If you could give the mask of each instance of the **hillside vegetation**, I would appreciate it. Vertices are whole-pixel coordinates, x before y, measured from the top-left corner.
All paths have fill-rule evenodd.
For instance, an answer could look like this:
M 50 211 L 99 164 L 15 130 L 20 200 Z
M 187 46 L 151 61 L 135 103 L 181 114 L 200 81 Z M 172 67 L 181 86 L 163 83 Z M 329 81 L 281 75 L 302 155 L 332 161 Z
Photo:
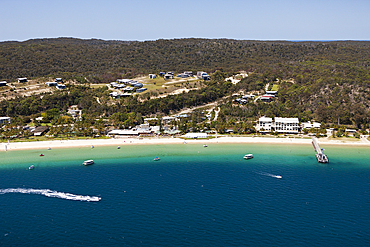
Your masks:
M 108 92 L 101 88 L 96 90 L 86 87 L 70 87 L 70 93 L 62 92 L 0 102 L 0 115 L 19 116 L 27 116 L 55 108 L 65 110 L 68 105 L 79 104 L 87 115 L 110 117 L 115 113 L 127 114 L 131 112 L 135 112 L 144 116 L 173 113 L 187 107 L 197 106 L 221 99 L 234 93 L 244 93 L 255 92 L 263 94 L 267 83 L 273 86 L 278 85 L 278 97 L 271 103 L 253 102 L 243 105 L 232 104 L 232 98 L 225 98 L 221 105 L 220 119 L 225 127 L 234 126 L 239 122 L 248 122 L 262 115 L 290 117 L 296 116 L 303 120 L 315 119 L 324 123 L 338 123 L 350 125 L 365 129 L 370 122 L 369 108 L 370 102 L 370 42 L 345 41 L 341 42 L 314 42 L 250 41 L 219 39 L 183 39 L 134 42 L 91 40 L 83 40 L 68 38 L 31 40 L 23 42 L 0 42 L 0 80 L 14 81 L 18 77 L 61 77 L 82 82 L 97 83 L 107 83 L 120 78 L 131 78 L 137 75 L 167 71 L 181 72 L 188 70 L 202 70 L 212 73 L 212 80 L 200 89 L 177 95 L 172 95 L 165 98 L 153 99 L 136 97 L 118 100 L 113 104 L 98 104 L 94 97 L 105 97 L 109 101 Z M 223 79 L 241 70 L 246 71 L 250 74 L 235 86 Z

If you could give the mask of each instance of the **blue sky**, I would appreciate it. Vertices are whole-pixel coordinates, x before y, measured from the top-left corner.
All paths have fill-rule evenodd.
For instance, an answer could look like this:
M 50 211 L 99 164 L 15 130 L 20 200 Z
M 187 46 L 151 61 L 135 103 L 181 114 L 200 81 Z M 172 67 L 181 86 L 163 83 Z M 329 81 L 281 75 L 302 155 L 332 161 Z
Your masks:
M 147 0 L 103 0 L 0 0 L 1 17 L 0 24 L 0 41 L 16 40 L 21 41 L 36 38 L 73 37 L 86 39 L 95 38 L 107 40 L 151 40 L 195 37 L 200 38 L 223 38 L 253 40 L 370 40 L 370 0 L 364 0 L 272 0 L 190 0 L 186 1 L 166 0 L 151 1 Z

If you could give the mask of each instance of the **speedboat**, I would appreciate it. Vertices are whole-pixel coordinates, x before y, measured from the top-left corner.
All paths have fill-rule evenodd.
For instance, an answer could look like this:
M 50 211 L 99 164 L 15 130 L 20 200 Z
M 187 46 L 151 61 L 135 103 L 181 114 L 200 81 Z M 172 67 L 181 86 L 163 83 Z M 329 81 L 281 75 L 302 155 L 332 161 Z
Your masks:
M 83 166 L 84 164 L 85 166 L 94 164 L 94 161 L 92 160 L 87 160 L 83 162 Z
M 203 146 L 204 147 L 208 147 L 205 143 Z
M 280 175 L 276 175 L 275 178 L 282 179 L 282 176 Z
M 120 149 L 120 146 L 118 146 L 117 149 Z
M 40 154 L 39 156 L 44 156 L 44 154 Z
M 29 170 L 33 170 L 35 168 L 34 165 L 31 165 L 29 168 Z
M 161 158 L 158 157 L 154 158 L 154 161 L 159 161 L 160 159 Z
M 242 158 L 247 159 L 252 159 L 253 158 L 253 154 L 247 154 Z

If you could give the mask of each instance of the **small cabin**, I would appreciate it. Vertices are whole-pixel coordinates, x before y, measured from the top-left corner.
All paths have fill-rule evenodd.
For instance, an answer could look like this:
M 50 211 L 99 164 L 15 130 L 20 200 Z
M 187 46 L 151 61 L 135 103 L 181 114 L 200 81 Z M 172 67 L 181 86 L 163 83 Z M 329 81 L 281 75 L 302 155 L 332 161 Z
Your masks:
M 56 78 L 55 81 L 57 83 L 63 83 L 63 79 L 61 78 Z
M 64 89 L 67 87 L 65 85 L 61 84 L 57 84 L 56 88 L 60 90 Z
M 203 73 L 202 78 L 204 81 L 209 81 L 210 80 L 210 76 L 206 74 L 204 74 Z
M 148 89 L 146 88 L 140 88 L 135 91 L 138 93 L 143 92 Z
M 164 79 L 166 80 L 169 79 L 173 79 L 173 75 L 171 74 L 166 73 L 168 74 L 164 75 Z
M 7 84 L 7 82 L 5 81 L 0 81 L 0 88 L 2 86 L 6 86 Z
M 53 86 L 57 86 L 58 83 L 56 82 L 46 82 L 45 84 L 50 87 Z
M 266 102 L 268 103 L 272 101 L 272 97 L 266 96 L 261 96 L 260 99 L 261 101 Z
M 0 125 L 10 124 L 11 122 L 11 121 L 10 117 L 0 117 Z
M 138 88 L 142 88 L 143 86 L 143 84 L 141 83 L 136 83 L 131 86 Z
M 28 81 L 27 78 L 18 78 L 18 83 L 24 83 Z
M 156 75 L 154 74 L 149 74 L 149 78 L 151 79 L 155 79 L 156 77 Z

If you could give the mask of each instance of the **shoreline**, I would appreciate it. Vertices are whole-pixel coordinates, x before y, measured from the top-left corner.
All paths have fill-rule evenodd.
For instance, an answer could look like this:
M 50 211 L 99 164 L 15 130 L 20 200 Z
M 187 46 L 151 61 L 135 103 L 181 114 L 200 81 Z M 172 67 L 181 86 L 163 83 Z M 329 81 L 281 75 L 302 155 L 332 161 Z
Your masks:
M 139 145 L 160 145 L 183 144 L 239 144 L 278 144 L 311 145 L 311 139 L 293 138 L 282 138 L 260 137 L 217 137 L 219 138 L 207 139 L 192 139 L 170 138 L 126 138 L 98 139 L 76 140 L 40 141 L 32 142 L 20 142 L 0 143 L 0 152 L 20 150 L 59 148 L 89 147 L 110 146 Z M 370 143 L 366 140 L 354 142 L 347 140 L 330 140 L 323 138 L 319 139 L 319 145 L 338 145 L 370 147 Z

